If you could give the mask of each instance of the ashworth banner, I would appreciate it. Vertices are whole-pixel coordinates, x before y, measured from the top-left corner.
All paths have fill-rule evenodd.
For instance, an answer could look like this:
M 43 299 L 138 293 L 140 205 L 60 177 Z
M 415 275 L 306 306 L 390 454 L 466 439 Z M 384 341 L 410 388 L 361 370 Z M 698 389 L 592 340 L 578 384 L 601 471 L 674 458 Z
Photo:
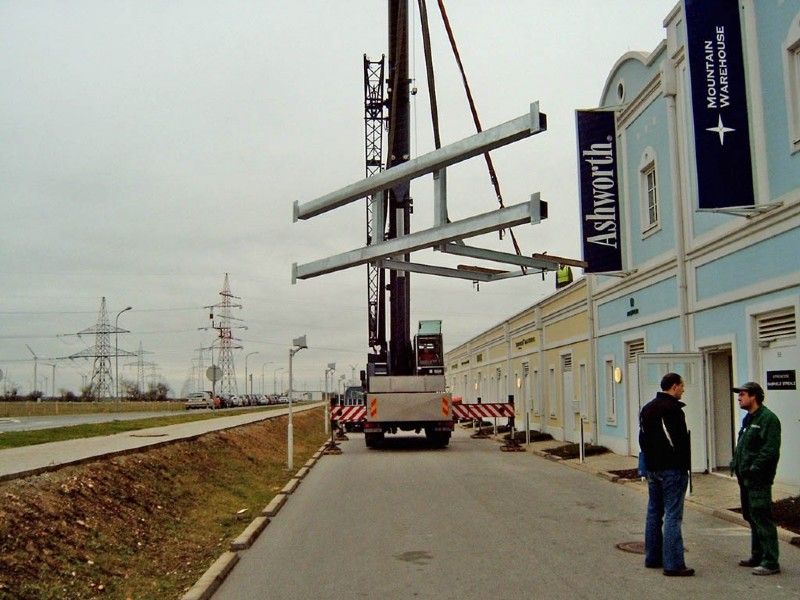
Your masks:
M 615 125 L 615 115 L 613 111 L 580 111 L 576 111 L 580 186 L 583 259 L 589 264 L 584 272 L 595 273 L 622 270 L 622 256 L 621 252 L 616 140 Z
M 754 205 L 754 199 L 748 114 L 743 59 L 742 40 L 738 0 L 684 0 L 684 10 L 686 22 L 698 188 L 698 208 L 702 210 Z

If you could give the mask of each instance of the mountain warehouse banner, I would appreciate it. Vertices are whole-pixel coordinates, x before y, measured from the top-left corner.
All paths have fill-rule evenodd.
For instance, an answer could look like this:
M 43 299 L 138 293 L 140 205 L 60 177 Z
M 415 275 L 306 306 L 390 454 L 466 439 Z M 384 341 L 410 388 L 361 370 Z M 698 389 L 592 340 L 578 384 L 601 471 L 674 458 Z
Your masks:
M 715 209 L 738 206 L 752 206 L 754 201 L 747 104 L 738 0 L 684 0 L 687 36 L 698 187 L 698 204 L 700 209 Z
M 614 111 L 576 111 L 577 122 L 583 256 L 588 265 L 584 272 L 595 273 L 622 270 L 620 229 L 615 122 Z

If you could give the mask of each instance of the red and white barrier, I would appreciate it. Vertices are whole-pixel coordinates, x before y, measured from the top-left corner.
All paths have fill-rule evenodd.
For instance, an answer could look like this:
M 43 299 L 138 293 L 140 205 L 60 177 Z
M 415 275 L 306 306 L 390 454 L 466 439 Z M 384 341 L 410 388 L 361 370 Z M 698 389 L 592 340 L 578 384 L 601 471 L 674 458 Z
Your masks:
M 514 405 L 510 403 L 498 403 L 494 404 L 452 404 L 452 410 L 455 418 L 466 419 L 475 419 L 499 417 L 514 417 Z
M 357 405 L 353 406 L 336 406 L 332 408 L 331 415 L 331 419 L 341 422 L 358 422 L 366 420 L 366 407 L 362 405 Z

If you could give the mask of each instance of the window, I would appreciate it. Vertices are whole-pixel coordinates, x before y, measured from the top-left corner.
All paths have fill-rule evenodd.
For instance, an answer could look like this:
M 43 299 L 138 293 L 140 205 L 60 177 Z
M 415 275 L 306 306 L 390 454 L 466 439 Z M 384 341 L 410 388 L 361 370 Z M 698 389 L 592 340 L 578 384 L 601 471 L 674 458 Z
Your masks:
M 606 423 L 614 425 L 617 423 L 616 413 L 615 383 L 613 378 L 614 374 L 614 360 L 605 360 L 605 377 Z
M 539 371 L 534 369 L 533 373 L 532 396 L 535 416 L 539 416 L 543 413 L 542 404 L 542 395 L 540 390 Z
M 651 164 L 644 173 L 646 191 L 647 205 L 647 218 L 646 223 L 648 227 L 658 224 L 658 202 L 656 176 L 655 165 Z
M 659 229 L 660 212 L 656 163 L 656 156 L 653 148 L 647 148 L 641 158 L 639 167 L 640 175 L 641 221 L 641 228 L 642 232 L 645 236 L 650 234 Z
M 800 152 L 800 13 L 793 20 L 784 44 L 784 65 L 787 109 L 789 122 L 790 148 L 791 152 Z

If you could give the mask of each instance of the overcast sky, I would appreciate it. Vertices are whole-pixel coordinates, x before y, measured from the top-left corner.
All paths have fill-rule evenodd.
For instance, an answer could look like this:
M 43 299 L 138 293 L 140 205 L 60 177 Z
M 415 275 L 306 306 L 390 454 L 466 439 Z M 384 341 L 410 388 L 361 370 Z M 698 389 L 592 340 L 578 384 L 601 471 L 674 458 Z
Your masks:
M 234 358 L 242 393 L 246 352 L 257 392 L 264 372 L 266 392 L 287 368 L 291 339 L 307 333 L 309 348 L 295 356 L 294 369 L 301 386 L 320 389 L 326 363 L 336 362 L 338 374 L 361 370 L 367 357 L 366 266 L 291 284 L 291 266 L 359 247 L 365 243 L 364 205 L 361 201 L 303 222 L 291 223 L 292 201 L 306 202 L 364 177 L 362 54 L 375 58 L 386 52 L 386 0 L 356 0 L 115 2 L 4 0 L 0 9 L 0 369 L 23 393 L 33 389 L 33 365 L 26 343 L 43 359 L 63 358 L 95 344 L 94 338 L 69 336 L 96 323 L 101 297 L 106 296 L 110 321 L 126 305 L 134 308 L 120 317 L 120 348 L 135 351 L 140 342 L 174 393 L 181 392 L 199 347 L 211 344 L 207 306 L 218 302 L 226 272 L 244 308 L 234 312 L 248 327 L 236 333 L 244 347 Z M 548 131 L 492 153 L 506 205 L 520 203 L 538 190 L 549 203 L 551 217 L 540 225 L 515 228 L 523 253 L 543 252 L 580 258 L 574 109 L 596 106 L 611 67 L 628 50 L 651 52 L 664 37 L 662 22 L 675 0 L 450 0 L 446 5 L 484 128 L 518 117 L 537 99 L 548 118 Z M 554 291 L 553 274 L 473 286 L 470 281 L 412 275 L 412 321 L 442 318 L 446 348 L 454 347 Z M 435 1 L 429 1 L 429 11 L 443 145 L 471 135 L 475 130 Z M 448 169 L 449 210 L 454 221 L 498 206 L 481 158 Z M 412 76 L 419 93 L 412 99 L 412 148 L 415 156 L 433 149 L 419 20 L 415 9 Z M 412 231 L 432 226 L 430 177 L 414 181 Z M 91 377 L 92 362 L 58 360 L 55 387 L 78 390 L 82 374 Z M 424 251 L 413 255 L 418 262 L 452 266 L 464 260 Z M 492 234 L 469 243 L 513 253 L 511 241 Z M 39 365 L 39 388 L 51 384 L 52 368 Z M 121 377 L 136 379 L 130 359 L 120 358 Z

